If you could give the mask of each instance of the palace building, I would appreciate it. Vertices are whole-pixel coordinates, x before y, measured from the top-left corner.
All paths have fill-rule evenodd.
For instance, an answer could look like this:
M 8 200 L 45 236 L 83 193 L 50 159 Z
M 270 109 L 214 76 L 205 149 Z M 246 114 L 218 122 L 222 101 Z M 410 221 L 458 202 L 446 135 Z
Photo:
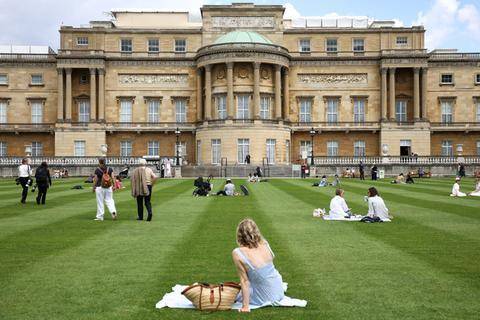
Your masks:
M 480 53 L 459 53 L 454 50 L 427 51 L 424 46 L 425 29 L 421 26 L 398 27 L 391 21 L 374 21 L 359 19 L 305 19 L 298 21 L 284 19 L 284 6 L 239 3 L 230 5 L 204 5 L 201 9 L 201 21 L 191 21 L 188 12 L 112 11 L 112 21 L 93 21 L 82 27 L 60 26 L 60 49 L 56 52 L 48 48 L 0 46 L 0 156 L 25 156 L 25 146 L 30 146 L 32 156 L 99 156 L 103 145 L 108 145 L 107 155 L 112 157 L 175 156 L 177 148 L 185 164 L 214 165 L 227 160 L 229 164 L 244 163 L 248 154 L 252 163 L 289 164 L 310 156 L 319 156 L 379 156 L 383 154 L 394 156 L 417 154 L 421 156 L 456 154 L 460 144 L 464 155 L 480 155 Z

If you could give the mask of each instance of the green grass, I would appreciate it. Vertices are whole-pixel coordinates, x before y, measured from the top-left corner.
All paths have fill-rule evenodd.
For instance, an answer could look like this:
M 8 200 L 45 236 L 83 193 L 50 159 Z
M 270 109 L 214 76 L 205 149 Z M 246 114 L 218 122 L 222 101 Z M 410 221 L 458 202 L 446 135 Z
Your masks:
M 31 192 L 27 205 L 19 205 L 20 188 L 10 180 L 0 180 L 0 319 L 224 319 L 478 319 L 480 312 L 480 198 L 453 199 L 448 196 L 451 188 L 451 179 L 424 179 L 413 185 L 392 185 L 386 181 L 377 182 L 352 180 L 342 180 L 342 186 L 346 191 L 346 200 L 356 213 L 366 213 L 366 205 L 362 198 L 369 186 L 376 185 L 394 216 L 394 223 L 374 224 L 323 221 L 312 217 L 313 208 L 327 207 L 334 188 L 314 188 L 310 186 L 313 180 L 271 180 L 267 183 L 248 185 L 252 196 L 232 198 L 219 197 L 191 198 L 192 180 L 163 180 L 156 186 L 153 198 L 154 220 L 150 223 L 136 221 L 135 203 L 128 188 L 114 194 L 120 220 L 99 222 L 93 221 L 96 211 L 94 196 L 89 189 L 70 190 L 82 180 L 72 179 L 55 183 L 48 195 L 46 206 L 35 206 Z M 154 309 L 156 302 L 177 283 L 189 284 L 197 281 L 218 282 L 237 279 L 230 253 L 235 246 L 235 227 L 244 216 L 255 219 L 277 255 L 275 263 L 283 277 L 289 284 L 288 296 L 309 300 L 307 308 L 265 308 L 244 316 L 235 312 L 206 314 L 191 310 Z M 474 180 L 463 182 L 464 191 L 470 190 Z M 215 180 L 216 188 L 220 188 L 220 180 Z

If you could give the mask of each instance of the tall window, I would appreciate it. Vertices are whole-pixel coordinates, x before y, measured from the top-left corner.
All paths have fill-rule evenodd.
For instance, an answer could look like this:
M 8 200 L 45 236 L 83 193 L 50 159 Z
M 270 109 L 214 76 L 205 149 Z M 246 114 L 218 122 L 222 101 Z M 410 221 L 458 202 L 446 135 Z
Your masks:
M 312 99 L 304 98 L 303 97 L 300 101 L 300 105 L 299 122 L 311 122 L 312 104 Z
M 338 154 L 338 142 L 336 141 L 328 141 L 327 144 L 327 156 L 332 157 L 337 156 Z
M 148 156 L 159 156 L 159 141 L 149 141 L 148 144 Z
M 290 140 L 286 140 L 285 143 L 286 154 L 285 155 L 285 161 L 288 165 L 290 162 Z
M 248 154 L 249 156 L 249 139 L 238 139 L 237 144 L 237 151 L 238 157 L 237 159 L 238 163 L 243 164 L 245 163 L 245 159 Z
M 335 98 L 333 99 L 328 99 L 327 102 L 327 122 L 330 123 L 336 123 L 338 120 L 338 108 L 339 100 Z
M 186 103 L 187 103 L 186 99 L 176 99 L 175 102 L 175 108 L 176 118 L 176 122 L 181 123 L 182 123 L 186 122 L 187 116 Z
M 312 148 L 311 141 L 306 140 L 304 141 L 300 141 L 300 154 L 301 158 L 306 158 L 311 157 Z
M 310 40 L 311 39 L 303 39 L 299 41 L 300 52 L 306 53 L 304 52 L 309 52 L 311 51 Z
M 452 101 L 442 101 L 441 104 L 441 119 L 442 123 L 452 123 L 453 121 L 453 110 Z
M 240 119 L 249 119 L 250 115 L 249 109 L 250 95 L 238 95 L 237 98 L 237 118 Z
M 0 85 L 8 85 L 8 75 L 6 74 L 0 74 Z
M 221 139 L 213 139 L 211 140 L 212 164 L 220 164 L 221 160 Z
M 176 146 L 175 155 L 177 154 L 177 150 L 178 150 L 178 154 L 180 158 L 181 158 L 185 157 L 187 153 L 186 150 L 186 142 L 184 141 L 180 141 Z
M 130 39 L 121 39 L 120 42 L 120 49 L 122 53 L 131 53 L 133 50 L 132 40 Z
M 120 122 L 125 123 L 131 123 L 132 121 L 132 104 L 133 104 L 132 100 L 128 99 L 122 99 L 120 102 Z
M 227 95 L 217 95 L 215 100 L 217 109 L 218 118 L 221 119 L 226 119 L 227 117 L 226 97 L 226 96 Z
M 0 157 L 6 157 L 7 155 L 7 143 L 3 141 L 0 141 Z
M 442 156 L 452 156 L 454 155 L 453 150 L 453 144 L 451 140 L 445 140 L 443 141 L 442 142 L 442 152 L 441 150 Z
M 477 155 L 480 156 L 480 141 L 477 141 L 476 146 L 477 151 Z
M 338 51 L 338 48 L 337 39 L 327 39 L 326 42 L 326 51 L 330 53 L 334 53 Z
M 406 122 L 407 120 L 407 101 L 405 100 L 397 100 L 396 103 L 396 121 L 399 122 Z
M 31 122 L 34 124 L 38 124 L 43 122 L 43 105 L 42 101 L 31 101 Z
M 202 141 L 201 140 L 197 140 L 196 143 L 196 155 L 197 165 L 201 165 L 202 164 L 201 157 L 201 149 L 202 143 L 201 145 Z
M 120 144 L 120 156 L 123 157 L 131 157 L 132 155 L 132 142 L 130 141 L 121 141 Z
M 159 51 L 159 40 L 157 39 L 149 39 L 148 42 L 148 52 L 151 53 L 158 53 Z
M 42 156 L 43 154 L 43 144 L 41 142 L 33 141 L 31 145 L 32 149 L 32 153 L 31 155 L 35 157 Z
M 175 42 L 175 52 L 179 53 L 183 53 L 186 52 L 186 39 L 176 39 Z
M 273 164 L 275 163 L 276 145 L 276 139 L 267 139 L 266 142 L 266 152 L 267 160 L 269 164 Z
M 356 52 L 364 52 L 365 50 L 364 39 L 353 39 L 353 51 Z
M 477 100 L 476 105 L 476 121 L 479 122 L 480 122 L 480 100 Z
M 88 100 L 79 100 L 78 103 L 78 121 L 81 122 L 89 122 L 90 118 L 90 104 Z
M 271 117 L 271 106 L 271 98 L 267 96 L 262 96 L 260 100 L 260 118 L 263 119 L 270 119 Z
M 354 122 L 357 123 L 361 123 L 365 122 L 365 99 L 354 98 Z
M 74 141 L 74 156 L 79 157 L 84 157 L 85 155 L 85 151 L 86 145 L 85 141 L 81 140 L 77 141 Z
M 0 123 L 7 123 L 7 102 L 5 101 L 0 100 Z
M 77 45 L 80 46 L 88 46 L 89 43 L 88 38 L 89 37 L 77 37 Z
M 156 99 L 150 99 L 152 100 L 148 100 L 148 121 L 151 123 L 155 123 L 159 122 L 160 114 L 159 116 L 160 110 L 160 100 Z
M 354 156 L 357 157 L 364 157 L 366 154 L 366 146 L 365 141 L 361 141 L 355 141 L 354 144 Z
M 41 74 L 32 74 L 31 77 L 31 84 L 34 85 L 43 85 L 43 75 Z

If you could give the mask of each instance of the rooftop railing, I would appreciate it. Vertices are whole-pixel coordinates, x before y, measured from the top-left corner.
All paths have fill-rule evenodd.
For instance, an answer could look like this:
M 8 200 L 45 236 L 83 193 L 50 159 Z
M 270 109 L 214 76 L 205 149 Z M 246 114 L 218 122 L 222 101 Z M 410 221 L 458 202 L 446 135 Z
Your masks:
M 366 165 L 410 165 L 414 166 L 425 165 L 449 165 L 461 163 L 468 164 L 480 165 L 480 156 L 384 156 L 353 157 L 343 156 L 336 157 L 320 156 L 314 156 L 314 165 L 345 165 L 358 166 L 361 160 Z
M 430 59 L 433 60 L 480 60 L 480 53 L 431 53 L 430 55 Z

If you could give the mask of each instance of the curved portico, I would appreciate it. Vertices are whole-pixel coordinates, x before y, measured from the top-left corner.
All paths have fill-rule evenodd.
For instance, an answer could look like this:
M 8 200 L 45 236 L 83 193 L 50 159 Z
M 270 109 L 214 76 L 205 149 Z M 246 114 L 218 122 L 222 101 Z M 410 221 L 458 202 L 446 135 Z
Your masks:
M 218 139 L 212 136 L 221 134 L 224 130 L 223 141 L 229 148 L 223 148 L 222 157 L 233 163 L 243 161 L 237 151 L 237 139 L 247 139 L 252 143 L 261 143 L 262 146 L 249 146 L 251 159 L 253 163 L 258 163 L 267 158 L 278 163 L 285 163 L 286 142 L 289 138 L 289 132 L 287 128 L 280 130 L 283 126 L 283 121 L 288 118 L 288 94 L 282 94 L 288 91 L 288 72 L 290 57 L 287 49 L 274 44 L 266 38 L 256 32 L 240 31 L 235 31 L 222 36 L 216 40 L 214 44 L 203 47 L 197 52 L 197 93 L 200 98 L 197 102 L 199 107 L 198 120 L 203 121 L 203 125 L 197 130 L 197 139 L 201 141 L 209 141 Z M 205 144 L 200 149 L 202 162 L 211 163 L 209 148 Z M 265 146 L 266 140 L 271 144 L 275 143 L 275 159 L 271 159 Z M 251 139 L 256 132 L 266 139 Z

